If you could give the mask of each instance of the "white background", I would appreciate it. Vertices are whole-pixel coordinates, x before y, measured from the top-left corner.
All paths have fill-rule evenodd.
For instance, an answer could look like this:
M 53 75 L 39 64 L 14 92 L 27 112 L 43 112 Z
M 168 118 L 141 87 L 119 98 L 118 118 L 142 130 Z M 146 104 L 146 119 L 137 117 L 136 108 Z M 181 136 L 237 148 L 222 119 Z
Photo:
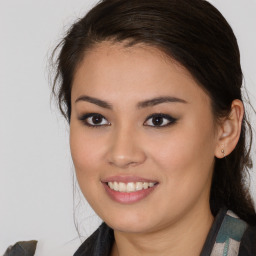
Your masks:
M 97 1 L 87 0 L 46 0 L 42 1 L 28 0 L 0 0 L 0 256 L 7 247 L 17 241 L 35 239 L 39 240 L 36 256 L 60 256 L 73 255 L 80 242 L 73 223 L 73 183 L 72 176 L 74 172 L 69 152 L 68 137 L 68 126 L 60 116 L 54 104 L 50 105 L 50 88 L 48 80 L 48 69 L 47 64 L 50 53 L 61 37 L 72 22 L 83 15 Z M 245 81 L 252 102 L 256 108 L 256 70 L 255 66 L 256 54 L 256 0 L 212 0 L 211 2 L 221 11 L 230 23 L 237 36 L 240 47 Z M 83 211 L 83 216 L 79 218 L 86 230 L 87 235 L 95 229 L 99 222 L 87 205 Z M 254 167 L 251 184 L 254 201 L 256 201 L 256 176 Z M 256 162 L 255 143 L 253 149 L 254 162 Z

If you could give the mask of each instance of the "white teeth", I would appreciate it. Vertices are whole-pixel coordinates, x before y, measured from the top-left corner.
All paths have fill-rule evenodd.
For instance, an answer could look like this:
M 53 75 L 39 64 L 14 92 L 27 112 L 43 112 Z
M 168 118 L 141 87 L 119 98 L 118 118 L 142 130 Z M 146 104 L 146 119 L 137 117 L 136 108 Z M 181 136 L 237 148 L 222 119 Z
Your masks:
M 114 186 L 112 182 L 109 182 L 108 185 L 111 189 L 114 189 Z
M 142 190 L 143 189 L 142 182 L 136 182 L 136 191 Z
M 127 184 L 122 182 L 118 182 L 114 181 L 115 182 L 108 182 L 108 186 L 112 189 L 116 191 L 123 192 L 132 192 L 139 191 L 143 189 L 147 189 L 154 186 L 157 183 L 149 182 L 151 183 L 145 182 L 131 182 L 127 183 Z
M 119 184 L 119 190 L 118 191 L 122 192 L 126 192 L 126 184 L 121 182 Z
M 136 191 L 135 188 L 135 184 L 133 182 L 129 182 L 126 186 L 126 192 L 131 192 Z
M 149 184 L 150 183 L 144 182 L 143 184 L 143 188 L 146 189 L 148 188 Z
M 152 183 L 151 181 L 149 184 L 149 187 L 153 187 L 154 185 L 153 181 Z
M 119 190 L 119 184 L 116 182 L 114 182 L 113 187 L 114 190 L 117 191 Z

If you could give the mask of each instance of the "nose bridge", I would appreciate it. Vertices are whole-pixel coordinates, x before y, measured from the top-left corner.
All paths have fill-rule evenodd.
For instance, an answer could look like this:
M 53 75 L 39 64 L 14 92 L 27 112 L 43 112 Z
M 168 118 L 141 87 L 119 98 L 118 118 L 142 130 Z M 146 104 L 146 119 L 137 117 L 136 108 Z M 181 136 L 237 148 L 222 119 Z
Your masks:
M 122 124 L 114 129 L 112 134 L 111 139 L 108 155 L 108 159 L 109 163 L 116 166 L 120 168 L 125 168 L 131 166 L 135 166 L 140 164 L 144 162 L 146 157 L 141 145 L 139 145 L 139 139 L 140 135 L 138 129 L 132 125 L 126 124 Z

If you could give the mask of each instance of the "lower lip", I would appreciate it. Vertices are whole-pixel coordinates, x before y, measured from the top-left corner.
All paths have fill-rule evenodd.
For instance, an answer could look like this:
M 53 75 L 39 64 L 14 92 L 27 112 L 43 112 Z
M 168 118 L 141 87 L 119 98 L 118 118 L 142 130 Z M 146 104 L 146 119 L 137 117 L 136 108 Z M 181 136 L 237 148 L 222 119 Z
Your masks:
M 106 183 L 102 183 L 107 193 L 110 197 L 113 200 L 119 203 L 126 204 L 131 204 L 139 201 L 145 198 L 151 193 L 153 192 L 157 185 L 147 188 L 149 189 L 144 189 L 137 191 L 128 193 L 126 192 L 122 192 L 116 191 L 110 188 Z

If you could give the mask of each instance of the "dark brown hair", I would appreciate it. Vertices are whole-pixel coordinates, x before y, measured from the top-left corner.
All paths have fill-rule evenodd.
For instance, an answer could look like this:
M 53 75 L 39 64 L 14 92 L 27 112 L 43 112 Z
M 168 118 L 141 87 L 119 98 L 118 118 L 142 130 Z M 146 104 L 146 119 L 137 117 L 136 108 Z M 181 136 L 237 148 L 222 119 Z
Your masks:
M 72 26 L 63 40 L 57 47 L 60 51 L 57 60 L 57 70 L 53 90 L 58 99 L 60 109 L 63 115 L 70 121 L 71 109 L 71 91 L 74 74 L 79 63 L 83 58 L 86 52 L 99 43 L 104 41 L 119 42 L 125 42 L 126 47 L 141 43 L 155 47 L 177 61 L 187 69 L 198 83 L 211 98 L 212 108 L 216 121 L 221 117 L 227 117 L 230 112 L 231 104 L 234 99 L 242 100 L 241 89 L 243 77 L 240 64 L 240 55 L 236 38 L 231 28 L 219 11 L 208 2 L 203 0 L 101 0 L 86 16 L 79 20 Z M 250 195 L 244 181 L 248 168 L 252 167 L 249 155 L 250 154 L 252 131 L 245 114 L 243 119 L 240 139 L 234 151 L 223 159 L 215 159 L 215 166 L 212 183 L 210 199 L 211 212 L 215 215 L 221 207 L 225 206 L 232 210 L 250 224 L 256 224 L 256 215 Z M 246 135 L 249 142 L 246 147 Z

